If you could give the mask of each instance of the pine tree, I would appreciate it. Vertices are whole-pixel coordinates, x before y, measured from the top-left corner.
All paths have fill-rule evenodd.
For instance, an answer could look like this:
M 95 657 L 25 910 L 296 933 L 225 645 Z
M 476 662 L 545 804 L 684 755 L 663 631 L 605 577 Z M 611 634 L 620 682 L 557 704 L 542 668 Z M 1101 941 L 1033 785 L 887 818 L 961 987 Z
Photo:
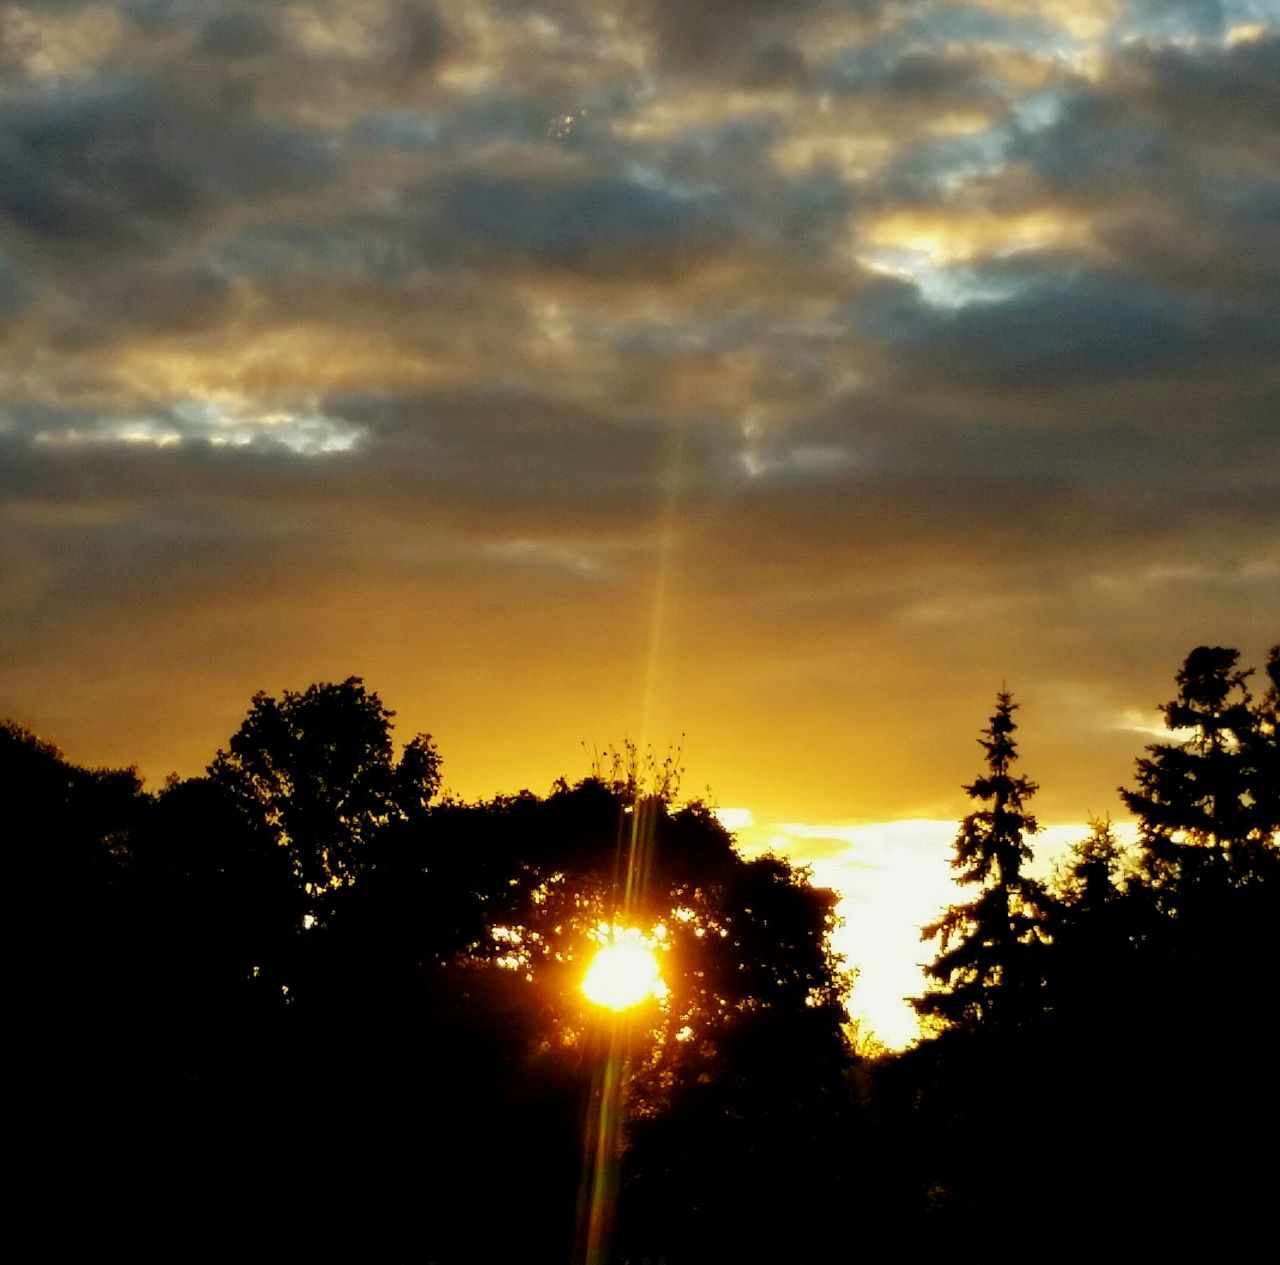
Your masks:
M 1244 859 L 1253 844 L 1266 843 L 1274 831 L 1266 787 L 1265 699 L 1263 707 L 1255 710 L 1246 682 L 1252 671 L 1237 669 L 1238 651 L 1229 648 L 1201 646 L 1191 651 L 1177 675 L 1178 697 L 1161 707 L 1168 728 L 1182 739 L 1148 746 L 1148 756 L 1137 761 L 1137 790 L 1121 789 L 1123 801 L 1139 820 L 1146 871 L 1157 888 L 1172 889 L 1196 876 Z
M 1246 747 L 1250 786 L 1249 796 L 1255 817 L 1255 830 L 1258 841 L 1275 847 L 1280 837 L 1280 644 L 1271 646 L 1264 670 L 1267 681 L 1266 691 L 1254 709 L 1255 726 Z
M 990 1023 L 1015 1024 L 1038 1005 L 1040 974 L 1039 948 L 1043 941 L 1049 899 L 1042 885 L 1022 872 L 1032 853 L 1026 839 L 1039 829 L 1026 805 L 1038 786 L 1011 771 L 1017 757 L 1013 697 L 1005 689 L 998 693 L 996 711 L 978 740 L 987 755 L 987 772 L 964 788 L 970 797 L 986 805 L 965 817 L 957 834 L 952 865 L 962 883 L 982 886 L 980 894 L 971 902 L 951 907 L 938 921 L 922 930 L 922 940 L 940 939 L 941 953 L 926 972 L 938 984 L 912 1003 L 922 1016 L 932 1017 L 949 1026 L 971 1028 Z

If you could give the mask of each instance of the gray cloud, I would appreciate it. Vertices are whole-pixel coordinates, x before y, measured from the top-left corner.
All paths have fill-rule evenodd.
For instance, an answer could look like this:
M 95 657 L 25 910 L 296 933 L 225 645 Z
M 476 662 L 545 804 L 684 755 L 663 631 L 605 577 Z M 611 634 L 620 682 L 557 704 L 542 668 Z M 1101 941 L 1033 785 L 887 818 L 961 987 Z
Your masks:
M 1073 381 L 1162 372 L 1190 376 L 1205 371 L 1206 362 L 1221 357 L 1250 359 L 1280 340 L 1280 308 L 1268 301 L 1243 307 L 1222 306 L 1153 285 L 1135 274 L 1020 262 L 990 265 L 973 270 L 972 284 L 985 296 L 951 309 L 926 303 L 914 286 L 886 282 L 879 293 L 863 297 L 857 318 L 862 329 L 906 355 L 926 357 L 929 372 L 962 381 L 987 381 L 1040 389 L 1070 385 Z
M 236 60 L 269 54 L 280 47 L 280 36 L 269 12 L 264 14 L 257 5 L 253 8 L 245 7 L 233 7 L 212 13 L 201 23 L 196 43 L 202 53 Z
M 1242 3 L 1135 7 L 1111 30 L 1021 18 L 980 6 L 756 0 L 749 4 L 219 3 L 140 0 L 128 5 L 25 4 L 0 96 L 0 604 L 5 609 L 0 707 L 71 726 L 85 709 L 152 736 L 139 752 L 94 726 L 94 758 L 161 759 L 163 697 L 206 758 L 253 689 L 374 667 L 462 733 L 502 686 L 538 749 L 565 707 L 626 730 L 632 662 L 646 661 L 657 558 L 668 555 L 666 667 L 676 722 L 722 742 L 749 786 L 772 783 L 764 758 L 791 749 L 814 813 L 861 814 L 848 796 L 909 795 L 883 767 L 882 733 L 901 733 L 904 760 L 928 763 L 938 724 L 973 726 L 1002 675 L 1062 698 L 1088 676 L 1116 707 L 1132 704 L 1125 671 L 1149 657 L 1161 681 L 1195 640 L 1259 641 L 1275 620 L 1280 314 L 1276 32 L 1222 32 L 1269 16 Z M 1104 789 L 1122 777 L 1068 754 L 1059 740 L 1059 766 Z M 870 682 L 902 682 L 890 705 Z
M 710 251 L 730 248 L 726 215 L 712 200 L 688 196 L 649 182 L 613 179 L 564 182 L 516 182 L 488 176 L 465 177 L 447 198 L 440 230 L 453 240 L 469 240 L 473 247 L 495 258 L 527 258 L 537 263 L 601 274 L 629 274 L 641 269 L 667 272 Z
M 637 16 L 642 27 L 652 32 L 659 66 L 667 70 L 727 77 L 756 87 L 790 80 L 803 73 L 803 62 L 793 42 L 797 28 L 804 20 L 828 7 L 822 0 L 710 0 L 700 5 L 686 5 L 677 0 L 632 0 L 623 9 Z M 854 0 L 846 7 L 873 13 L 879 4 Z
M 314 188 L 332 173 L 330 150 L 316 138 L 213 112 L 145 79 L 109 79 L 10 99 L 0 133 L 0 211 L 18 228 L 57 243 L 99 242 L 113 248 L 147 242 L 156 232 L 188 227 L 203 213 L 234 199 Z
M 1116 32 L 1117 37 L 1137 36 L 1149 39 L 1194 38 L 1211 38 L 1223 34 L 1226 24 L 1225 8 L 1219 0 L 1129 0 Z
M 17 274 L 4 254 L 0 252 L 0 320 L 8 319 L 18 314 L 26 305 L 30 296 L 29 288 Z

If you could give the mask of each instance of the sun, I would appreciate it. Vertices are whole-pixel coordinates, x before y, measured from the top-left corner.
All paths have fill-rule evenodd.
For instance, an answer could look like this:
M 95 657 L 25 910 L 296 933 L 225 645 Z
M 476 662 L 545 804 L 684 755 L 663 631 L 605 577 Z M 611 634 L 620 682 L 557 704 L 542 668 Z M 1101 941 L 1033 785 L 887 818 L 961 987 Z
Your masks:
M 601 1006 L 616 1011 L 623 1011 L 651 997 L 662 997 L 667 991 L 662 979 L 655 951 L 639 931 L 634 929 L 610 929 L 608 941 L 597 951 L 582 980 L 582 990 L 588 999 Z

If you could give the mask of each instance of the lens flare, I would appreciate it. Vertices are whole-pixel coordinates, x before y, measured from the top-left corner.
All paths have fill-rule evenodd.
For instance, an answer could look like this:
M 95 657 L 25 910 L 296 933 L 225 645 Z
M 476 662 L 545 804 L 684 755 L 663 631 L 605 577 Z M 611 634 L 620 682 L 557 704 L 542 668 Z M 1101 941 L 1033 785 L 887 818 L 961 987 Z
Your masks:
M 623 1011 L 651 997 L 660 997 L 666 992 L 655 953 L 638 930 L 615 931 L 610 941 L 600 948 L 593 959 L 582 981 L 582 990 L 589 1000 L 603 1007 L 616 1011 Z

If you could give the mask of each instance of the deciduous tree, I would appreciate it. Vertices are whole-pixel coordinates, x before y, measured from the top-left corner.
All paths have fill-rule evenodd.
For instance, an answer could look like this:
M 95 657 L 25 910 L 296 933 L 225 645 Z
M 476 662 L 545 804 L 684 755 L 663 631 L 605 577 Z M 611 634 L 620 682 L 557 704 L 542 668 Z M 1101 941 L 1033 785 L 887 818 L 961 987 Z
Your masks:
M 391 734 L 391 713 L 357 676 L 336 684 L 316 684 L 301 694 L 286 690 L 280 700 L 260 692 L 253 698 L 250 711 L 225 750 L 219 750 L 208 771 L 214 783 L 230 794 L 246 814 L 267 826 L 290 855 L 298 882 L 312 896 L 353 881 L 363 853 L 377 831 L 392 821 L 421 815 L 439 786 L 439 757 L 429 735 L 417 735 L 396 762 Z

